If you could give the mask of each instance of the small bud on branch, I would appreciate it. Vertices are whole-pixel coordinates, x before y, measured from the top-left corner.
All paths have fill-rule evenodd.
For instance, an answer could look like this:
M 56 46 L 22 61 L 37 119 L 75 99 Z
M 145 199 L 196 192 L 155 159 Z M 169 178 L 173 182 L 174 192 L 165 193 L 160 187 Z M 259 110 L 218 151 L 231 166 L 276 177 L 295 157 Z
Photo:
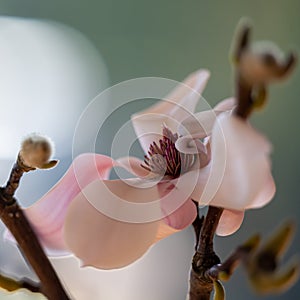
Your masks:
M 296 228 L 292 222 L 286 222 L 277 229 L 262 246 L 244 261 L 247 272 L 248 272 L 250 281 L 253 287 L 258 293 L 265 294 L 274 294 L 286 291 L 289 288 L 294 284 L 299 277 L 300 271 L 300 265 L 298 260 L 293 259 L 292 262 L 283 267 L 279 267 L 280 260 L 288 248 L 290 244 Z
M 37 168 L 42 169 L 46 169 L 54 167 L 58 162 L 57 160 L 49 160 L 53 153 L 53 145 L 50 139 L 44 136 L 35 134 L 31 134 L 23 140 L 21 145 L 21 149 L 19 153 L 18 160 L 19 165 L 23 166 L 24 169 L 33 170 Z
M 244 120 L 248 118 L 255 108 L 261 107 L 266 103 L 267 97 L 267 85 L 271 82 L 282 78 L 289 74 L 295 65 L 296 57 L 292 52 L 285 57 L 281 51 L 276 46 L 271 43 L 266 43 L 258 42 L 251 44 L 250 39 L 251 28 L 248 23 L 244 23 L 239 27 L 234 53 L 234 57 L 236 76 L 236 95 L 237 107 L 234 114 Z M 239 262 L 247 259 L 257 246 L 259 242 L 259 237 L 252 239 L 245 245 L 237 249 L 224 264 L 219 264 L 217 255 L 215 254 L 213 244 L 213 238 L 223 211 L 223 208 L 209 206 L 208 212 L 204 220 L 200 220 L 199 214 L 193 224 L 195 228 L 197 249 L 193 259 L 190 281 L 190 300 L 208 300 L 213 289 L 215 289 L 215 299 L 225 299 L 225 293 L 223 288 L 218 280 L 222 277 L 228 279 Z M 293 282 L 298 273 L 298 265 L 292 265 L 292 267 L 272 279 L 272 276 L 267 276 L 261 288 L 259 287 L 261 280 L 253 283 L 261 290 L 264 285 L 271 287 L 273 283 L 280 287 L 284 287 Z M 257 269 L 252 273 L 255 282 L 257 277 Z M 275 262 L 277 255 L 276 250 L 273 256 Z M 197 226 L 197 224 L 201 224 L 201 227 Z M 276 241 L 280 238 L 276 236 Z M 272 239 L 271 246 L 274 244 Z
M 35 135 L 32 135 L 23 141 L 21 149 L 19 153 L 18 158 L 11 171 L 9 179 L 5 187 L 0 188 L 0 213 L 1 219 L 8 229 L 12 234 L 17 242 L 19 247 L 41 282 L 41 292 L 45 294 L 49 300 L 68 300 L 69 298 L 49 260 L 45 254 L 31 226 L 21 208 L 14 197 L 15 192 L 18 187 L 23 174 L 37 168 L 45 168 L 56 165 L 57 161 L 49 161 L 52 153 L 52 148 L 51 143 L 47 138 Z

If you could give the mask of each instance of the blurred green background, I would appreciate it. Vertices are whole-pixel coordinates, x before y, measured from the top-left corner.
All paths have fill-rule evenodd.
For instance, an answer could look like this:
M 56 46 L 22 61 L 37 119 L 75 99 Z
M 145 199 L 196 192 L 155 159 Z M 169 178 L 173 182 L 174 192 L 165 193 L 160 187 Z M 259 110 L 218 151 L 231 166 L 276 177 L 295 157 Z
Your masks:
M 233 94 L 233 86 L 232 69 L 229 62 L 229 50 L 235 28 L 241 17 L 248 16 L 254 23 L 254 39 L 266 39 L 274 41 L 285 50 L 292 49 L 300 51 L 300 0 L 270 1 L 230 1 L 130 0 L 100 0 L 78 1 L 54 0 L 50 1 L 26 0 L 0 1 L 0 15 L 51 20 L 61 22 L 78 30 L 93 43 L 101 54 L 109 75 L 109 85 L 133 78 L 147 76 L 164 77 L 180 81 L 189 73 L 200 67 L 211 69 L 212 76 L 204 95 L 205 99 L 212 105 L 220 100 Z M 241 229 L 231 237 L 217 239 L 218 251 L 223 259 L 233 247 L 253 233 L 258 231 L 266 234 L 275 228 L 283 219 L 292 218 L 297 222 L 298 228 L 294 242 L 288 254 L 300 253 L 300 235 L 299 230 L 300 200 L 298 188 L 300 181 L 300 165 L 299 116 L 300 70 L 299 65 L 288 82 L 271 88 L 269 105 L 264 111 L 255 115 L 252 122 L 267 135 L 273 144 L 273 164 L 274 176 L 277 183 L 277 195 L 270 205 L 260 210 L 247 212 L 245 221 Z M 183 300 L 187 287 L 189 262 L 192 252 L 192 233 L 190 229 L 171 237 L 153 248 L 146 258 L 148 268 L 140 268 L 138 277 L 133 277 L 137 281 L 128 283 L 124 288 L 132 289 L 129 297 L 123 292 L 116 296 L 104 296 L 100 299 Z M 243 272 L 239 270 L 226 285 L 228 299 L 260 299 L 249 287 Z M 265 299 L 298 299 L 300 294 L 300 283 L 298 283 L 284 295 L 265 297 Z M 117 289 L 126 278 L 126 270 L 119 273 L 106 273 Z M 49 185 L 56 181 L 66 168 L 70 159 L 69 155 L 56 174 L 49 175 Z M 87 105 L 96 94 L 85 100 Z M 47 190 L 41 189 L 41 195 Z M 2 256 L 1 261 L 7 261 Z

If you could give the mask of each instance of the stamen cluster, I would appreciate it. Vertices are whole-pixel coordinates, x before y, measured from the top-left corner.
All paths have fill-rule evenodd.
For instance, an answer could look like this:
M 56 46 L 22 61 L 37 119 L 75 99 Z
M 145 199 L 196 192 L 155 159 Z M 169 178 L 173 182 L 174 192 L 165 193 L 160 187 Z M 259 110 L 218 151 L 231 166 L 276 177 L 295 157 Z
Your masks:
M 170 176 L 173 178 L 177 178 L 182 174 L 186 172 L 191 168 L 195 161 L 195 155 L 181 153 L 175 148 L 175 143 L 178 138 L 178 133 L 173 134 L 167 127 L 163 127 L 163 135 L 162 139 L 160 139 L 158 145 L 155 141 L 149 146 L 148 155 L 144 155 L 144 162 L 141 166 L 147 170 L 156 174 L 166 176 Z

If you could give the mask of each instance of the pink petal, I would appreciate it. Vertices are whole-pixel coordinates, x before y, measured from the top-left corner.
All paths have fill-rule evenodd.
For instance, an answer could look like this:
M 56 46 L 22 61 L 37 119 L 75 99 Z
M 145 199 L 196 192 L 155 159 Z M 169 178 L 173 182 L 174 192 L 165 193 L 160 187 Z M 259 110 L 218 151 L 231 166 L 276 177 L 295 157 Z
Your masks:
M 187 118 L 182 121 L 178 128 L 178 131 L 181 136 L 187 136 L 190 138 L 203 138 L 210 135 L 217 117 L 220 113 L 228 111 L 229 112 L 234 108 L 235 104 L 235 100 L 233 98 L 229 98 L 222 101 L 213 109 L 196 113 L 196 114 L 188 116 Z
M 194 139 L 190 137 L 185 136 L 183 137 L 178 139 L 175 144 L 178 151 L 179 151 L 186 154 L 192 154 L 205 153 L 207 152 L 205 147 L 203 143 L 198 139 Z
M 209 202 L 206 202 L 206 198 L 202 195 L 206 193 L 206 187 L 208 182 L 210 178 L 211 169 L 210 166 L 212 164 L 208 164 L 208 165 L 200 169 L 196 169 L 191 171 L 184 174 L 180 177 L 181 179 L 180 184 L 177 185 L 177 188 L 185 191 L 185 193 L 188 193 L 189 197 L 199 203 L 199 205 L 204 206 L 209 204 Z
M 159 225 L 156 236 L 155 242 L 157 242 L 179 231 L 180 230 L 178 230 L 174 228 L 169 226 L 162 220 L 159 224 Z
M 215 111 L 218 112 L 232 111 L 236 106 L 236 99 L 231 97 L 223 100 L 218 103 L 214 108 Z
M 186 198 L 186 196 L 180 189 L 176 188 L 176 185 L 172 182 L 158 184 L 158 188 L 160 195 L 162 199 L 161 203 L 161 207 L 162 211 L 165 216 L 163 220 L 169 226 L 175 229 L 179 230 L 183 229 L 192 224 L 195 219 L 197 215 L 197 210 L 195 205 L 190 198 Z M 171 198 L 165 196 L 172 191 L 174 192 Z M 176 189 L 176 191 L 173 190 Z
M 64 234 L 65 240 L 70 250 L 83 261 L 84 265 L 89 265 L 103 269 L 119 268 L 131 263 L 143 255 L 151 245 L 161 238 L 177 231 L 171 228 L 183 229 L 192 223 L 196 215 L 196 210 L 195 206 L 188 197 L 193 190 L 186 190 L 187 181 L 192 182 L 191 177 L 186 178 L 168 181 L 159 184 L 155 182 L 136 179 L 105 181 L 96 180 L 85 187 L 82 191 L 70 205 L 65 223 Z M 170 226 L 163 226 L 161 220 L 163 216 Z M 119 252 L 122 247 L 122 253 Z
M 213 205 L 235 210 L 241 210 L 257 205 L 257 201 L 264 204 L 270 200 L 271 193 L 263 193 L 266 183 L 271 176 L 270 163 L 268 156 L 271 150 L 270 144 L 265 137 L 256 131 L 247 123 L 235 116 L 220 115 L 216 124 L 213 129 L 211 146 L 212 148 L 211 177 L 206 187 L 209 192 L 205 196 L 207 199 L 203 202 L 208 202 Z M 263 197 L 256 200 L 258 196 Z
M 188 226 L 194 221 L 197 211 L 189 196 L 194 189 L 188 190 L 187 182 L 193 182 L 190 177 L 182 179 L 168 180 L 160 183 L 138 179 L 117 180 L 105 181 L 96 180 L 85 187 L 82 191 L 70 205 L 65 223 L 64 234 L 65 240 L 70 250 L 83 261 L 84 265 L 88 265 L 103 269 L 119 268 L 131 263 L 143 255 L 152 244 L 156 242 L 158 238 L 162 238 Z M 163 226 L 161 221 L 162 217 L 168 226 Z
M 226 236 L 232 234 L 237 231 L 240 227 L 243 221 L 244 217 L 244 211 L 228 210 L 224 210 L 219 222 L 216 232 L 219 236 Z
M 118 166 L 122 167 L 131 173 L 138 177 L 146 177 L 148 174 L 149 176 L 149 171 L 148 171 L 142 167 L 141 168 L 141 164 L 143 164 L 143 161 L 135 157 L 123 157 L 116 160 L 117 167 Z
M 81 187 L 87 185 L 94 180 L 98 178 L 106 178 L 113 165 L 113 160 L 106 156 L 94 154 L 84 154 L 77 157 L 60 181 L 46 194 L 36 203 L 25 210 L 25 213 L 44 246 L 45 246 L 49 249 L 51 254 L 51 249 L 62 251 L 66 249 L 62 234 L 62 230 L 66 213 L 71 201 L 73 201 L 74 197 L 79 194 Z M 80 170 L 80 172 L 76 172 L 76 170 Z
M 195 205 L 190 198 L 180 207 L 171 214 L 165 218 L 164 219 L 167 225 L 175 229 L 180 230 L 184 229 L 193 223 L 197 215 L 197 210 Z
M 255 198 L 249 207 L 247 207 L 247 209 L 252 208 L 260 208 L 266 205 L 271 201 L 275 194 L 276 190 L 276 188 L 274 180 L 271 174 L 272 173 L 270 173 L 261 191 L 257 194 Z
M 193 113 L 203 90 L 209 77 L 209 72 L 206 70 L 199 70 L 191 75 L 170 94 L 165 99 L 165 101 L 161 101 L 157 104 L 150 107 L 150 108 L 132 116 L 132 122 L 137 136 L 146 154 L 152 141 L 158 141 L 161 136 L 162 130 L 162 126 L 164 125 L 171 129 L 171 131 L 175 132 L 179 123 L 188 116 Z
M 199 139 L 195 139 L 188 137 L 184 137 L 180 138 L 176 141 L 175 145 L 178 151 L 182 153 L 189 154 L 196 154 L 198 158 L 199 162 L 196 167 L 195 165 L 191 168 L 195 169 L 195 167 L 203 168 L 204 167 L 208 164 L 211 158 L 210 144 L 207 140 L 204 145 Z
M 126 179 L 128 180 L 95 181 L 86 186 L 70 205 L 65 221 L 64 236 L 69 249 L 87 265 L 103 269 L 119 268 L 131 263 L 143 255 L 156 240 L 157 232 L 162 217 L 160 195 L 159 195 L 156 182 L 140 180 L 141 179 Z
M 182 226 L 180 227 L 180 222 L 190 225 L 194 219 L 196 210 L 194 205 L 184 203 L 188 202 L 192 203 L 191 199 L 198 201 L 200 205 L 206 205 L 207 203 L 200 202 L 203 193 L 209 177 L 210 171 L 210 167 L 209 165 L 201 169 L 197 168 L 190 171 L 181 175 L 179 178 L 171 180 L 165 183 L 163 182 L 158 185 L 158 188 L 161 199 L 162 207 L 165 219 L 178 209 L 177 214 L 174 214 L 174 218 L 171 221 L 175 220 L 175 221 L 170 223 L 174 228 L 182 228 Z M 181 205 L 185 211 L 189 210 L 187 217 L 180 216 L 181 212 L 180 211 Z M 185 218 L 186 221 L 176 221 L 177 216 L 179 219 L 180 217 Z
M 108 217 L 97 210 L 88 202 L 82 193 L 71 203 L 67 216 L 64 230 L 66 242 L 68 246 L 74 254 L 82 260 L 84 266 L 91 266 L 102 269 L 113 269 L 123 267 L 133 262 L 142 256 L 154 242 L 159 222 L 139 223 L 134 223 L 122 222 Z

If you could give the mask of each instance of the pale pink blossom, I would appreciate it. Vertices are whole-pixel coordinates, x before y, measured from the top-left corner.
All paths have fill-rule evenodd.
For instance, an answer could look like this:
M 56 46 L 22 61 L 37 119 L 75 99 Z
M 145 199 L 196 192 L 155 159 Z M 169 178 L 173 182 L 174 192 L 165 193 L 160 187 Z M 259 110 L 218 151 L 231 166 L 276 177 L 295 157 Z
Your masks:
M 211 159 L 208 165 L 200 171 L 210 173 L 211 181 L 209 178 L 203 192 L 196 188 L 191 196 L 200 203 L 207 203 L 205 199 L 209 199 L 209 205 L 223 207 L 225 210 L 222 215 L 217 231 L 218 235 L 227 235 L 236 231 L 240 226 L 243 220 L 245 210 L 252 208 L 259 208 L 267 204 L 273 197 L 275 193 L 275 186 L 273 178 L 270 171 L 270 163 L 269 156 L 271 149 L 271 145 L 264 136 L 251 127 L 249 123 L 233 115 L 223 113 L 218 116 L 212 130 L 211 141 Z M 181 146 L 181 151 L 185 152 L 184 143 L 179 139 L 177 143 Z M 220 166 L 224 166 L 223 172 L 220 174 Z M 187 146 L 186 152 L 190 151 Z M 189 126 L 192 128 L 194 125 L 190 124 Z M 192 137 L 194 132 L 191 130 Z M 199 136 L 198 132 L 195 136 Z
M 183 172 L 175 176 L 168 175 L 158 178 L 158 174 L 141 167 L 141 161 L 135 158 L 125 158 L 115 161 L 107 156 L 96 154 L 84 154 L 76 158 L 63 178 L 40 200 L 32 206 L 25 210 L 26 214 L 46 248 L 62 252 L 72 252 L 82 260 L 83 264 L 103 269 L 119 268 L 128 265 L 142 256 L 156 241 L 190 225 L 196 217 L 197 210 L 192 200 L 198 201 L 202 205 L 213 205 L 225 208 L 218 227 L 218 234 L 225 235 L 232 233 L 240 227 L 246 209 L 263 206 L 271 200 L 275 190 L 270 170 L 269 154 L 270 148 L 268 141 L 248 124 L 227 112 L 221 112 L 233 109 L 234 100 L 228 100 L 217 106 L 215 110 L 194 114 L 199 98 L 209 77 L 208 71 L 200 70 L 191 75 L 162 101 L 146 110 L 133 116 L 132 121 L 140 143 L 145 152 L 162 138 L 162 126 L 166 127 L 174 133 L 178 131 L 182 136 L 176 142 L 177 147 L 183 152 L 181 165 Z M 109 173 L 114 166 L 120 166 L 130 170 L 136 177 L 124 180 L 108 180 Z M 164 166 L 163 161 L 157 167 Z

